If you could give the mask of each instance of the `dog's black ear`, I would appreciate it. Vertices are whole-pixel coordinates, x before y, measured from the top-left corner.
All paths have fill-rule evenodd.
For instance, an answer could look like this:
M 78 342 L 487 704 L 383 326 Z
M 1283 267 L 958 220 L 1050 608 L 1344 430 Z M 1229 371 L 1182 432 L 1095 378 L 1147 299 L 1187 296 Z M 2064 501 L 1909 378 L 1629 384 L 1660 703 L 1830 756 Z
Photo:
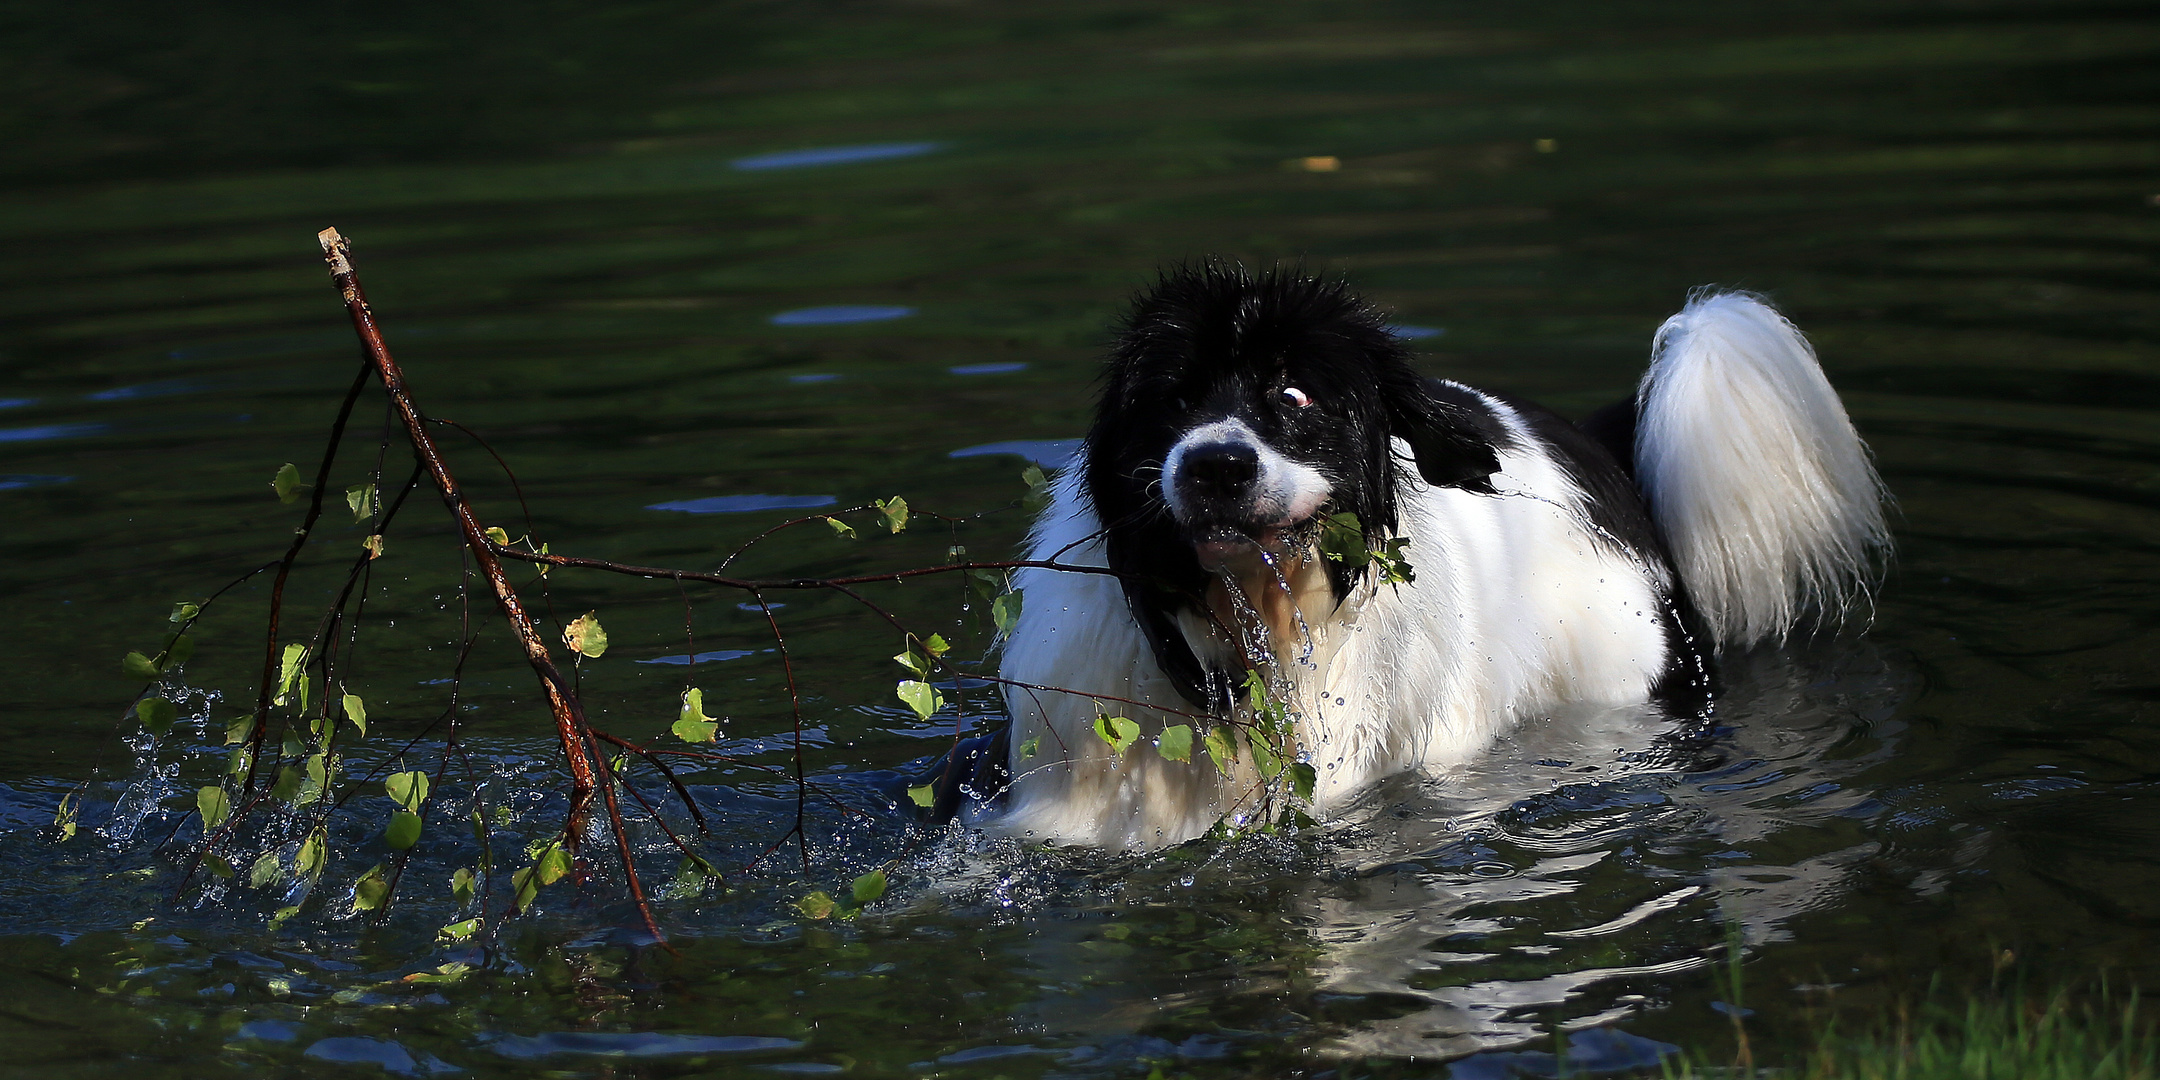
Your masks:
M 1512 437 L 1478 394 L 1457 384 L 1412 378 L 1390 388 L 1386 403 L 1393 435 L 1410 443 L 1420 476 L 1429 484 L 1485 492 L 1492 491 L 1488 478 L 1499 469 L 1498 451 L 1512 445 Z

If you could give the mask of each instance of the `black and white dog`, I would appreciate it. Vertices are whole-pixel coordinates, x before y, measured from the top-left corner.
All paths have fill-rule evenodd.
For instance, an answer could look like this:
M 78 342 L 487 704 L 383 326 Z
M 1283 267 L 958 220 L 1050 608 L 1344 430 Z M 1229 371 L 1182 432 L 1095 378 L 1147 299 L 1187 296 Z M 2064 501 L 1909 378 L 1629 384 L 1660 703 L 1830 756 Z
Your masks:
M 1180 842 L 1249 812 L 1262 783 L 1248 758 L 1221 770 L 1195 745 L 1185 761 L 1153 749 L 1155 734 L 1196 714 L 1237 721 L 1248 671 L 1260 673 L 1288 708 L 1295 757 L 1313 766 L 1312 812 L 1322 818 L 1378 779 L 1405 770 L 1446 768 L 1476 755 L 1519 717 L 1569 707 L 1639 704 L 1703 682 L 1706 655 L 1778 639 L 1812 616 L 1838 616 L 1866 589 L 1887 545 L 1883 490 L 1862 443 L 1800 332 L 1757 297 L 1700 292 L 1656 333 L 1651 364 L 1634 398 L 1577 426 L 1528 402 L 1419 374 L 1381 312 L 1328 280 L 1207 263 L 1170 272 L 1136 300 L 1110 357 L 1098 415 L 1080 453 L 1058 477 L 1028 545 L 1028 558 L 1110 568 L 1112 575 L 1029 569 L 1016 575 L 1024 611 L 1004 642 L 1002 678 L 1081 694 L 1006 687 L 1012 726 L 998 742 L 1010 777 L 1002 811 L 976 814 L 999 832 L 1122 848 Z M 1400 537 L 1415 580 L 1385 584 L 1380 566 L 1323 557 L 1318 522 L 1353 513 L 1374 550 Z M 1141 738 L 1121 752 L 1095 731 L 1106 711 L 1139 722 Z

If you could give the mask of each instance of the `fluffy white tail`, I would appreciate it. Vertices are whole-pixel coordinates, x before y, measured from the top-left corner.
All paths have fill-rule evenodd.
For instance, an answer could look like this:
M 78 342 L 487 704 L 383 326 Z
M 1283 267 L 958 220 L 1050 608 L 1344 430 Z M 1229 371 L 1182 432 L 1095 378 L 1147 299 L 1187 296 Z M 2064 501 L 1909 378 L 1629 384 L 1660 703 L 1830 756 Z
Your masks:
M 1640 386 L 1635 459 L 1638 477 L 1686 588 L 1720 649 L 1781 638 L 1810 612 L 1839 616 L 1870 587 L 1889 542 L 1884 512 L 1885 492 L 1861 441 L 1805 338 L 1794 325 L 1760 299 L 1743 293 L 1701 290 L 1656 332 L 1651 365 Z

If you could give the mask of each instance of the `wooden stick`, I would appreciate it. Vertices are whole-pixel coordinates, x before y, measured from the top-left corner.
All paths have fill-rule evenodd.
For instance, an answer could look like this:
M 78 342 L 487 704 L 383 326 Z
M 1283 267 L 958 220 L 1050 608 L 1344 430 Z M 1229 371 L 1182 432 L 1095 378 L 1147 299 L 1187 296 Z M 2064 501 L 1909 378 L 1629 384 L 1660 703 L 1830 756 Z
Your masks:
M 572 779 L 571 806 L 564 842 L 574 852 L 580 840 L 597 782 L 586 739 L 590 730 L 574 692 L 554 663 L 546 643 L 535 630 L 494 549 L 427 430 L 426 422 L 406 387 L 404 377 L 383 340 L 351 262 L 349 242 L 332 227 L 317 234 L 333 280 L 342 295 L 362 345 L 399 414 L 414 447 L 456 521 L 479 569 L 490 585 L 502 613 L 520 642 L 549 702 Z

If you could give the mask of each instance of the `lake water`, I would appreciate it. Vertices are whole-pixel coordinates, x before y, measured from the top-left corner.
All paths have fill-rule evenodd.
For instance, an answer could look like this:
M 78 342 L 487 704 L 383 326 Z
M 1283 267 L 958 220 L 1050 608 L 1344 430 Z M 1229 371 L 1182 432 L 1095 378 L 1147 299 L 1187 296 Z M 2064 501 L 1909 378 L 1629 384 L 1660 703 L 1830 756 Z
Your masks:
M 1727 945 L 1739 945 L 1758 1047 L 1792 1045 L 1827 1008 L 1866 1014 L 1928 984 L 1981 984 L 2007 949 L 2030 979 L 2153 980 L 2160 913 L 2160 266 L 2160 21 L 2146 5 L 1950 2 L 1385 4 L 678 4 L 216 10 L 112 1 L 10 14 L 0 126 L 0 574 L 10 629 L 0 681 L 0 1074 L 47 1077 L 344 1074 L 515 1076 L 1284 1074 L 1501 1076 L 1550 1070 L 1544 1033 L 1573 1025 L 1579 1067 L 1644 1065 L 1669 1044 L 1727 1053 Z M 1705 282 L 1766 291 L 1812 335 L 1898 498 L 1899 560 L 1865 634 L 1732 661 L 1711 734 L 1680 742 L 1649 716 L 1532 725 L 1460 776 L 1386 786 L 1347 827 L 1128 857 L 1021 848 L 911 829 L 878 784 L 951 741 L 953 714 L 922 723 L 892 696 L 898 635 L 840 596 L 773 596 L 802 691 L 811 844 L 765 853 L 794 822 L 794 722 L 776 643 L 745 595 L 557 571 L 534 606 L 561 619 L 597 609 L 613 644 L 579 675 L 594 720 L 627 739 L 665 741 L 684 686 L 699 685 L 738 764 L 685 773 L 728 885 L 657 902 L 674 953 L 647 944 L 600 843 L 585 886 L 550 885 L 534 914 L 445 945 L 453 872 L 478 855 L 462 821 L 476 790 L 499 819 L 490 916 L 500 916 L 522 845 L 560 822 L 562 773 L 545 705 L 482 593 L 465 621 L 456 535 L 425 492 L 407 505 L 368 581 L 366 626 L 349 675 L 371 714 L 315 890 L 179 877 L 199 828 L 192 793 L 225 770 L 224 727 L 254 699 L 268 575 L 229 592 L 198 626 L 183 720 L 153 748 L 138 732 L 121 654 L 157 648 L 167 612 L 278 556 L 299 516 L 269 489 L 281 462 L 311 474 L 356 354 L 312 237 L 340 227 L 423 406 L 483 437 L 516 473 L 528 513 L 486 451 L 449 427 L 439 434 L 482 518 L 574 554 L 700 569 L 779 520 L 896 494 L 965 525 L 781 533 L 734 564 L 760 576 L 851 573 L 1008 553 L 1022 532 L 1020 471 L 1083 432 L 1106 322 L 1159 265 L 1209 253 L 1338 273 L 1393 310 L 1430 370 L 1585 412 L 1627 392 L 1658 322 Z M 450 720 L 461 743 L 386 919 L 353 916 L 352 881 L 387 853 L 382 772 L 439 766 Z M 288 591 L 287 641 L 310 631 L 365 537 L 336 499 Z M 880 602 L 979 657 L 985 605 L 945 579 L 876 589 Z M 357 410 L 335 485 L 408 468 L 374 396 Z M 893 889 L 857 921 L 801 919 L 794 901 L 887 865 Z M 84 781 L 79 835 L 57 843 L 54 810 Z M 964 727 L 994 716 L 984 689 L 958 688 Z M 676 863 L 640 830 L 656 886 Z

